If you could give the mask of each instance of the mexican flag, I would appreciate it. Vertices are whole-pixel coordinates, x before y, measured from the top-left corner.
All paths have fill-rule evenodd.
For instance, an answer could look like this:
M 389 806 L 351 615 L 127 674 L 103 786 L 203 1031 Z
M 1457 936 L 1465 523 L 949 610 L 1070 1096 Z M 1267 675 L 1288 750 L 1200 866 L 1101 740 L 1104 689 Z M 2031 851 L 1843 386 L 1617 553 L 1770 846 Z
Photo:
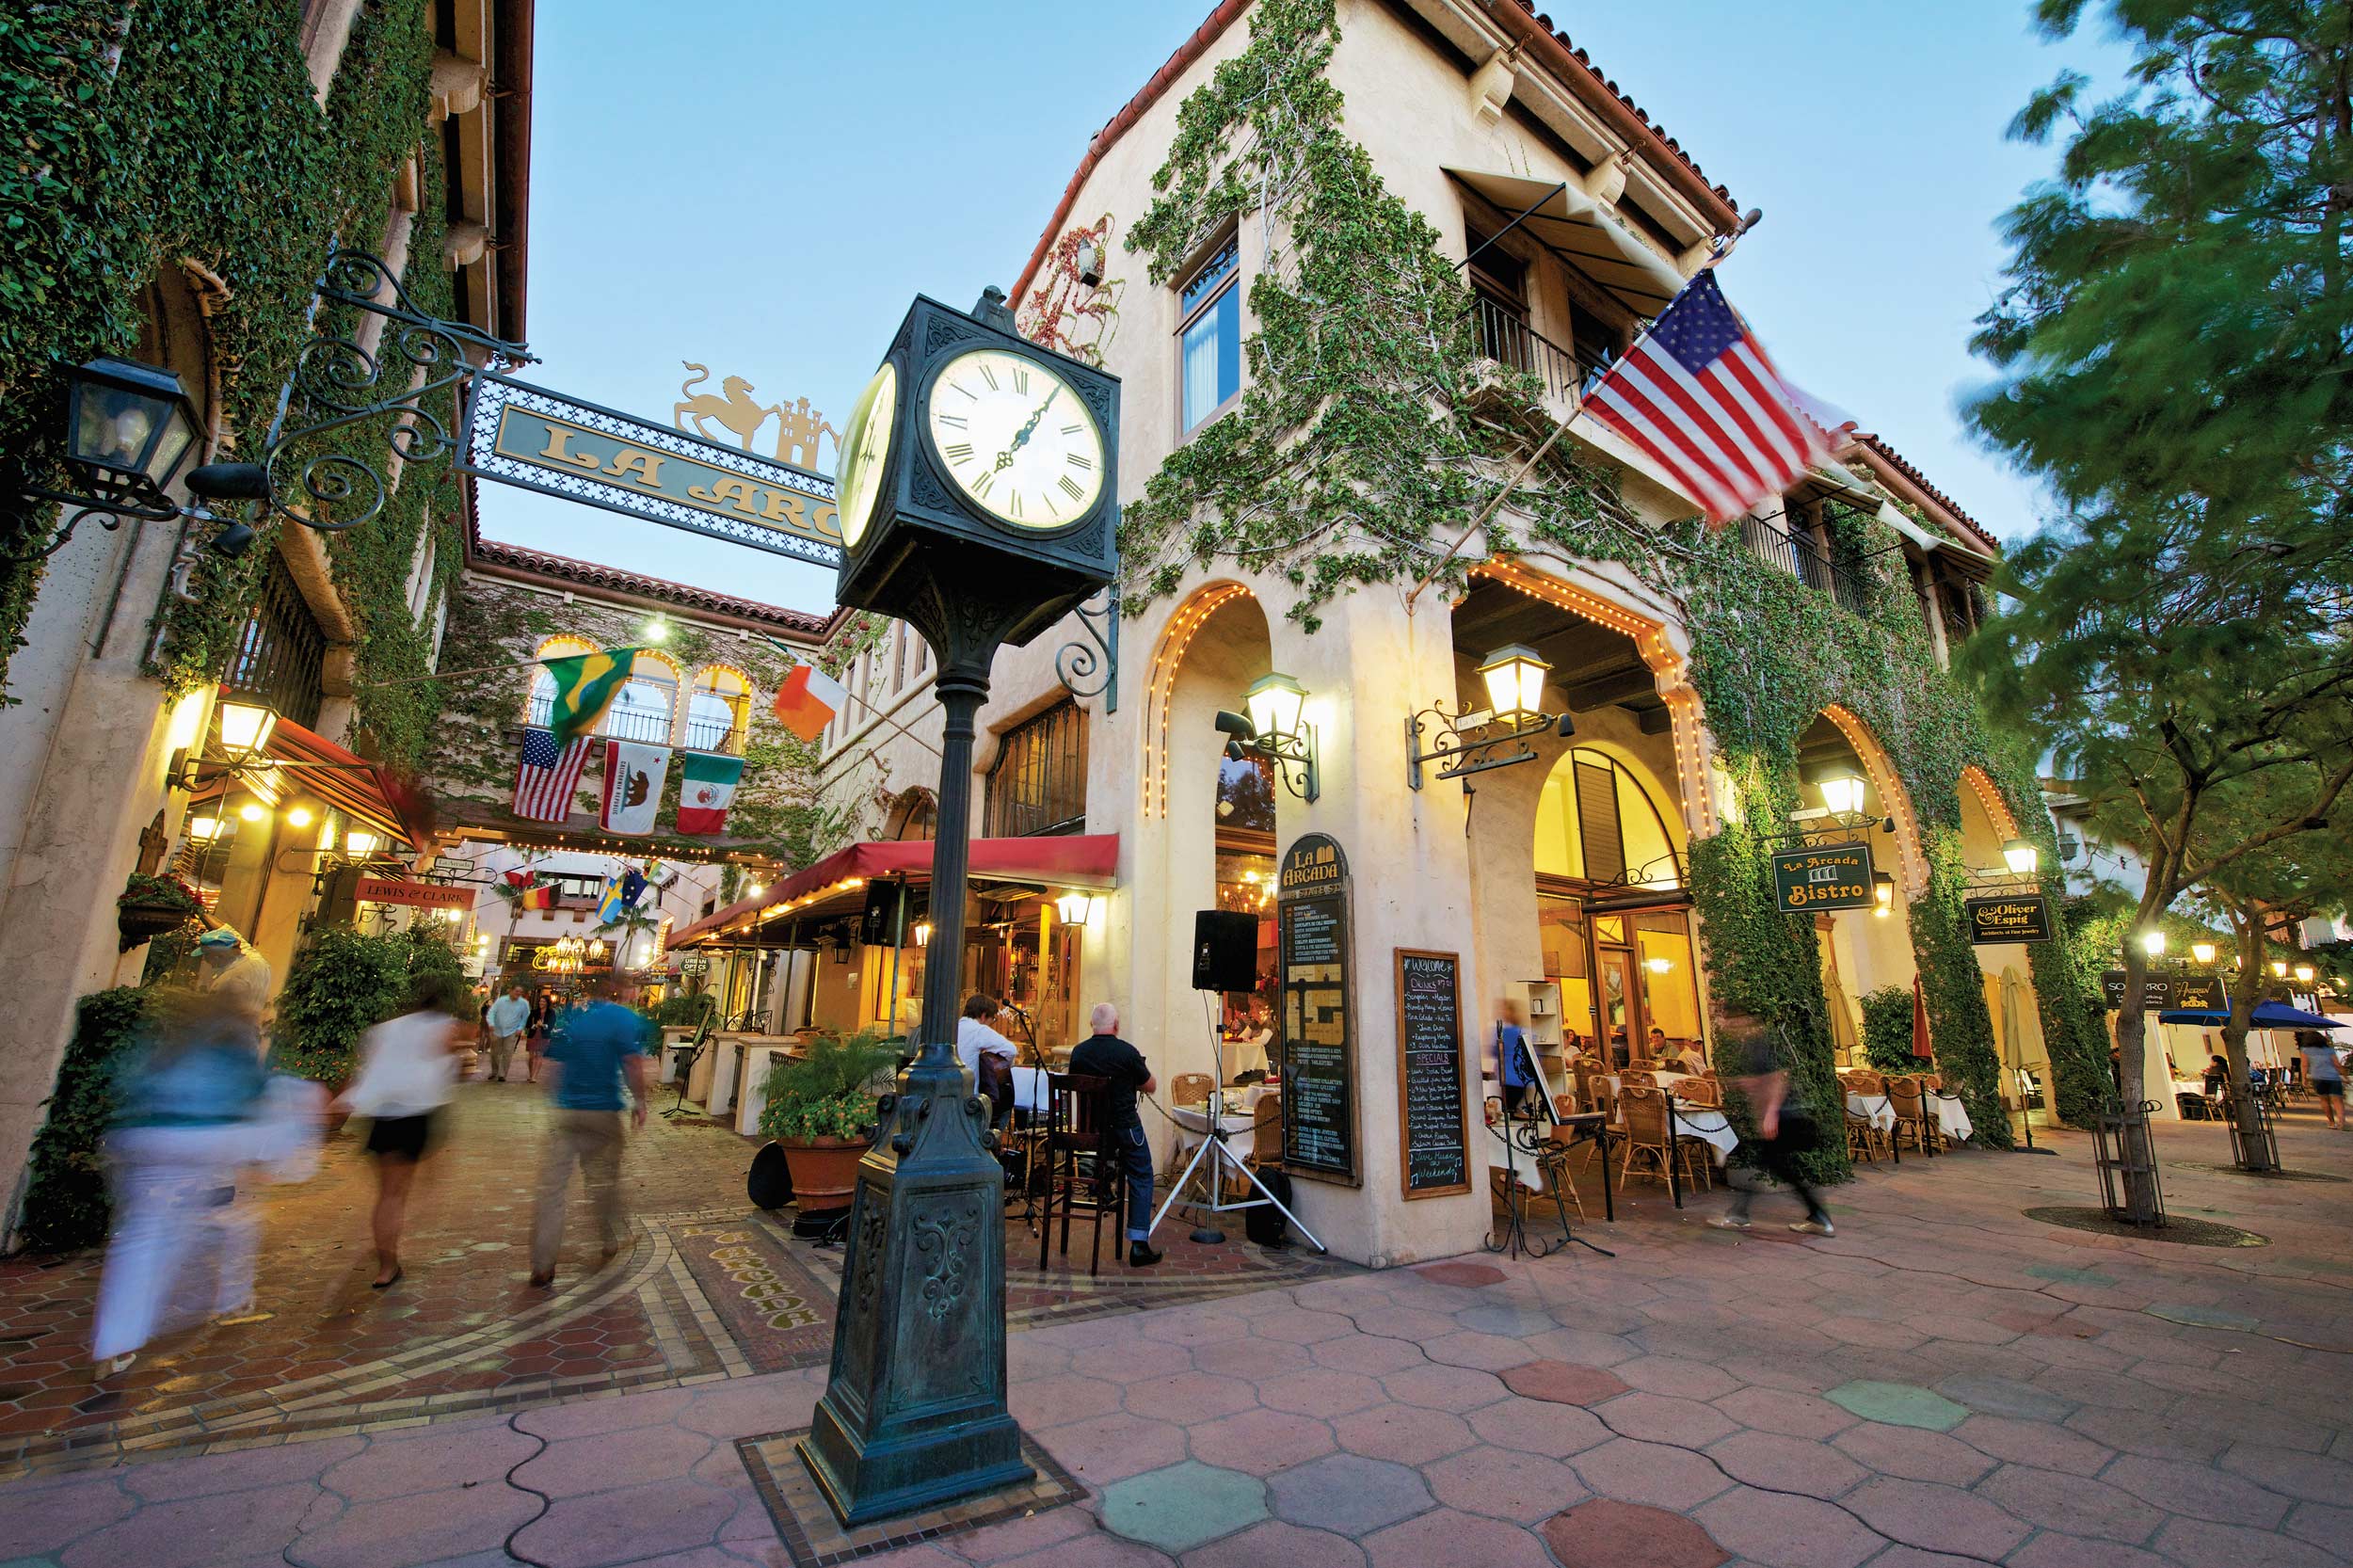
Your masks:
M 732 756 L 691 751 L 684 753 L 676 829 L 682 835 L 714 836 L 724 830 L 725 819 L 743 772 L 743 760 Z

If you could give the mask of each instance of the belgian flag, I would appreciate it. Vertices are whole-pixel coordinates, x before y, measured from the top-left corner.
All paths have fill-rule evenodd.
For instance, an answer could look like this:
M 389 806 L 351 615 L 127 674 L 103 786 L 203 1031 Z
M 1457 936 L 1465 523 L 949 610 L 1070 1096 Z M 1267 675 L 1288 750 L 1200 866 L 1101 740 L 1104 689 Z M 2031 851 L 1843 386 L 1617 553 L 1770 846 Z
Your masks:
M 549 721 L 558 749 L 595 728 L 632 672 L 636 647 L 623 648 L 542 660 L 555 685 Z

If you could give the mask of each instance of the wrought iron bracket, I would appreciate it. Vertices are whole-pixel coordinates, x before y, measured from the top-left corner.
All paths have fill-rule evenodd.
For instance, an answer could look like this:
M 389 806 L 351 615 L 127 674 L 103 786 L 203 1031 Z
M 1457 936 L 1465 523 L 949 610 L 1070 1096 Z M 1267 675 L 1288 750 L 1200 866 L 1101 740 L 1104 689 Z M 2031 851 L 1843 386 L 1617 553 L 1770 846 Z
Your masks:
M 162 521 L 183 516 L 183 509 L 147 486 L 125 484 L 101 477 L 92 482 L 92 495 L 66 492 L 27 485 L 16 491 L 24 498 L 75 508 L 41 548 L 0 558 L 8 564 L 16 565 L 50 557 L 71 541 L 81 520 L 95 517 L 108 532 L 117 531 L 126 520 Z
M 1117 584 L 1107 585 L 1099 596 L 1080 604 L 1075 612 L 1085 640 L 1074 639 L 1056 651 L 1055 671 L 1064 689 L 1079 700 L 1103 696 L 1105 715 L 1116 714 L 1118 698 L 1120 593 Z
M 1841 817 L 1825 817 L 1821 826 L 1802 825 L 1791 831 L 1759 836 L 1759 841 L 1766 844 L 1791 843 L 1807 846 L 1855 841 L 1874 830 L 1892 835 L 1896 829 L 1893 816 L 1878 818 L 1849 814 Z
M 1441 762 L 1435 776 L 1441 780 L 1537 760 L 1539 755 L 1527 742 L 1535 736 L 1556 732 L 1567 737 L 1575 732 L 1571 715 L 1543 715 L 1501 725 L 1477 714 L 1449 714 L 1443 700 L 1412 713 L 1404 722 L 1409 788 L 1417 791 L 1423 786 L 1423 763 Z M 1434 724 L 1436 732 L 1428 750 L 1419 749 L 1425 735 Z M 1509 745 L 1514 749 L 1498 755 L 1497 748 Z
M 432 316 L 412 303 L 391 266 L 367 251 L 333 246 L 314 288 L 310 336 L 281 393 L 261 462 L 268 482 L 264 509 L 321 531 L 342 531 L 367 523 L 381 513 L 392 491 L 376 453 L 387 449 L 401 464 L 428 464 L 448 459 L 459 444 L 455 431 L 428 407 L 436 393 L 453 391 L 462 412 L 475 376 L 536 361 L 524 344 L 497 338 L 466 324 Z M 362 344 L 358 323 L 372 316 L 383 324 L 373 348 Z

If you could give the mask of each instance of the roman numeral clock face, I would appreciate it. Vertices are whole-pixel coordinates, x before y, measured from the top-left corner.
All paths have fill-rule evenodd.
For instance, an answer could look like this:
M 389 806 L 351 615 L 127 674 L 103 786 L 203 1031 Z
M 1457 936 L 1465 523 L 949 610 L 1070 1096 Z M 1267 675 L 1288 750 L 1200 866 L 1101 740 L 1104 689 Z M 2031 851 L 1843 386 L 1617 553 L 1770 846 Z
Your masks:
M 1105 467 L 1104 440 L 1091 413 L 1071 385 L 1036 360 L 1001 350 L 983 348 L 960 356 L 947 363 L 933 383 L 926 428 L 940 462 L 968 500 L 1005 524 L 1044 531 L 1067 526 L 1091 512 L 1100 493 Z

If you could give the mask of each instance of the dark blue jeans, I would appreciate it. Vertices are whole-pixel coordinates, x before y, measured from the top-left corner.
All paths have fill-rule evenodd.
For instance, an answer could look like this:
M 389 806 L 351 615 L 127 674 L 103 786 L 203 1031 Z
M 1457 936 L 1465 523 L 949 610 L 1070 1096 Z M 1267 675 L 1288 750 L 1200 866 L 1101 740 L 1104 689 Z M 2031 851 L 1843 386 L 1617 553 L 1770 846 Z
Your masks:
M 1148 1241 L 1154 1192 L 1154 1171 L 1150 1145 L 1141 1125 L 1110 1132 L 1108 1153 L 1114 1166 L 1125 1174 L 1127 1192 L 1127 1238 L 1131 1241 Z

